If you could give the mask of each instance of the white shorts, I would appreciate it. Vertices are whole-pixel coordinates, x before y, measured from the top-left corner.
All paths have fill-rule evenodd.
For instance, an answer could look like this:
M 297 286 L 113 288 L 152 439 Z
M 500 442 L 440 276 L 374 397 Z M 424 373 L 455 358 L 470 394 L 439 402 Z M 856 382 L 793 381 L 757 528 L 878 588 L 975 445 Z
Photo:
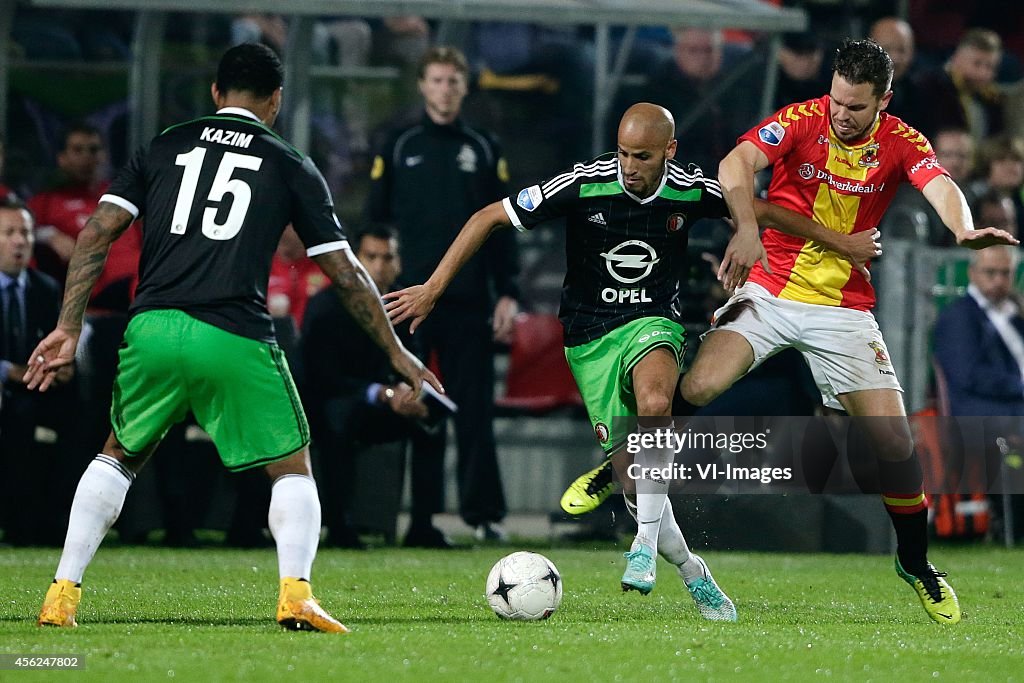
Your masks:
M 751 344 L 754 356 L 753 368 L 784 348 L 793 347 L 800 351 L 810 368 L 825 405 L 832 408 L 841 409 L 837 396 L 855 391 L 873 389 L 890 389 L 902 391 L 877 324 L 871 312 L 778 299 L 758 284 L 746 283 L 715 313 L 712 331 L 723 329 L 739 333 Z

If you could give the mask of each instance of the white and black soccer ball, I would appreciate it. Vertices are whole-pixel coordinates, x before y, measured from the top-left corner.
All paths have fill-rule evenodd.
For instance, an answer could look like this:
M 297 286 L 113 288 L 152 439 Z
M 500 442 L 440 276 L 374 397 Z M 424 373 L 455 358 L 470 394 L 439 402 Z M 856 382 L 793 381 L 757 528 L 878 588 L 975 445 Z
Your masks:
M 562 596 L 562 582 L 560 574 L 552 562 L 544 556 L 533 552 L 519 551 L 501 558 L 491 569 L 486 581 L 486 597 L 493 611 L 501 618 L 516 620 L 539 620 L 549 618 L 559 606 Z

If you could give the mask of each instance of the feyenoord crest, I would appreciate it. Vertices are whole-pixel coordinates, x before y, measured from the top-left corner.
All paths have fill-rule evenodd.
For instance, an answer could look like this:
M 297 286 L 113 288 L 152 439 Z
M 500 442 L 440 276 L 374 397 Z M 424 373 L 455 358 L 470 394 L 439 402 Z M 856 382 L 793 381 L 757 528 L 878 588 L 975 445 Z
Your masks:
M 679 231 L 685 226 L 686 218 L 685 214 L 679 213 L 673 213 L 668 218 L 666 227 L 669 233 L 674 233 Z
M 604 444 L 608 442 L 610 435 L 608 427 L 603 423 L 598 422 L 594 427 L 595 433 L 600 443 Z

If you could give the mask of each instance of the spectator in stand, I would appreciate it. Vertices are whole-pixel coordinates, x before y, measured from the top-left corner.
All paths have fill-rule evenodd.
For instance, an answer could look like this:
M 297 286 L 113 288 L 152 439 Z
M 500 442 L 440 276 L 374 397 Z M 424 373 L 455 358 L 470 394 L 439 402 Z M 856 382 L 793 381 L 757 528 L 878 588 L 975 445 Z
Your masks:
M 919 110 L 929 102 L 929 97 L 920 90 L 914 76 L 915 39 L 913 29 L 909 23 L 896 17 L 884 17 L 873 23 L 868 36 L 879 44 L 892 58 L 894 70 L 892 87 L 893 95 L 886 111 L 907 121 L 919 121 L 923 115 Z
M 359 449 L 378 444 L 400 442 L 403 449 L 407 442 L 425 434 L 417 422 L 428 417 L 427 407 L 393 371 L 385 356 L 345 309 L 337 296 L 330 292 L 322 292 L 311 298 L 301 337 L 301 356 L 306 367 L 317 369 L 317 378 L 303 386 L 304 405 L 308 406 L 312 437 L 317 447 L 315 453 L 319 466 L 323 506 L 323 521 L 329 533 L 322 545 L 360 549 L 364 546 L 350 520 L 350 508 L 356 482 L 355 457 Z M 397 238 L 393 229 L 386 225 L 371 225 L 352 240 L 354 251 L 381 293 L 391 292 L 401 269 Z M 411 486 L 413 492 L 410 528 L 424 529 L 432 527 L 433 506 L 424 507 L 424 497 L 418 494 L 421 485 L 433 486 L 433 481 L 419 482 L 416 477 L 424 473 L 414 462 Z M 405 335 L 404 343 L 417 341 Z
M 1000 246 L 971 253 L 968 293 L 942 310 L 934 330 L 934 359 L 945 378 L 949 412 L 953 416 L 974 416 L 972 420 L 957 420 L 963 439 L 948 440 L 951 463 L 963 462 L 963 471 L 970 471 L 966 458 L 985 457 L 988 481 L 977 482 L 990 484 L 999 469 L 999 453 L 995 436 L 1004 438 L 1018 450 L 1022 443 L 1020 416 L 1024 416 L 1024 322 L 1021 295 L 1013 287 L 1020 260 L 1018 248 Z M 961 450 L 959 444 L 986 444 L 982 453 Z M 990 505 L 990 509 L 998 514 L 1002 505 Z M 1021 496 L 1015 496 L 1015 507 L 1020 505 Z M 982 435 L 975 433 L 983 429 L 986 433 Z
M 74 484 L 60 474 L 68 468 L 54 467 L 58 439 L 65 438 L 71 421 L 73 393 L 66 390 L 73 375 L 73 365 L 62 369 L 56 379 L 62 386 L 55 392 L 42 395 L 26 389 L 24 377 L 30 352 L 56 322 L 60 307 L 60 285 L 52 278 L 29 267 L 34 239 L 32 218 L 22 203 L 16 199 L 0 199 L 0 463 L 6 485 L 0 512 L 0 526 L 4 531 L 4 543 L 15 545 L 59 544 L 63 519 L 70 507 Z M 46 505 L 39 505 L 39 495 L 44 485 L 45 481 Z
M 35 217 L 37 226 L 36 259 L 40 269 L 60 281 L 64 281 L 68 261 L 79 233 L 109 185 L 103 174 L 106 158 L 106 151 L 99 129 L 85 124 L 74 124 L 64 133 L 62 149 L 57 156 L 57 177 L 51 188 L 38 193 L 29 200 L 28 207 Z M 129 293 L 134 284 L 134 275 L 138 265 L 140 243 L 138 230 L 133 228 L 126 237 L 124 246 L 112 251 L 93 297 L 103 294 L 106 287 L 115 287 L 117 292 L 106 293 L 104 297 L 117 298 L 120 303 L 109 307 L 125 310 L 130 299 Z
M 784 34 L 778 56 L 779 62 L 779 70 L 774 109 L 796 102 L 802 102 L 819 97 L 821 92 L 829 87 L 830 74 L 823 72 L 824 48 L 817 34 L 811 30 L 806 32 L 792 32 Z
M 972 207 L 972 212 L 978 221 L 1006 231 L 1015 236 L 1019 234 L 1018 212 L 1014 203 L 1011 198 L 994 190 L 990 191 L 978 198 Z
M 720 160 L 735 146 L 735 140 L 757 116 L 757 98 L 749 96 L 755 86 L 741 79 L 723 90 L 719 89 L 720 82 L 725 76 L 722 32 L 695 28 L 684 28 L 674 30 L 673 58 L 654 74 L 646 98 L 669 109 L 677 124 L 677 134 L 680 147 L 686 150 L 687 159 L 703 168 L 715 168 Z M 631 103 L 622 103 L 621 110 L 625 110 Z M 619 119 L 610 117 L 610 121 Z
M 391 64 L 404 68 L 414 68 L 422 54 L 429 48 L 431 35 L 430 26 L 424 18 L 416 15 L 402 15 L 382 18 L 379 24 L 371 23 L 373 31 L 373 53 L 375 62 Z
M 1004 97 L 995 83 L 996 71 L 1002 55 L 1002 43 L 998 34 L 988 29 L 969 29 L 964 36 L 944 68 L 923 75 L 919 83 L 919 92 L 928 93 L 927 102 L 916 113 L 922 117 L 916 124 L 919 131 L 929 137 L 942 127 L 961 127 L 970 131 L 976 142 L 1004 131 Z
M 947 171 L 950 177 L 959 184 L 967 183 L 974 171 L 975 167 L 976 147 L 970 133 L 965 129 L 950 128 L 940 130 L 933 139 L 933 146 L 938 161 Z M 972 195 L 965 193 L 968 198 Z
M 908 184 L 902 184 L 898 190 L 893 202 L 883 218 L 880 229 L 885 238 L 908 239 L 933 246 L 950 247 L 955 245 L 951 235 L 932 206 L 924 199 L 923 195 Z M 968 183 L 974 170 L 975 145 L 970 133 L 964 129 L 951 128 L 940 130 L 931 141 L 938 163 L 946 169 L 951 179 L 962 188 L 969 205 L 976 192 Z
M 980 197 L 991 190 L 1010 199 L 1014 205 L 1019 227 L 1019 220 L 1024 217 L 1024 139 L 1009 135 L 999 135 L 987 140 L 981 145 L 979 157 L 978 180 L 970 186 L 975 197 Z

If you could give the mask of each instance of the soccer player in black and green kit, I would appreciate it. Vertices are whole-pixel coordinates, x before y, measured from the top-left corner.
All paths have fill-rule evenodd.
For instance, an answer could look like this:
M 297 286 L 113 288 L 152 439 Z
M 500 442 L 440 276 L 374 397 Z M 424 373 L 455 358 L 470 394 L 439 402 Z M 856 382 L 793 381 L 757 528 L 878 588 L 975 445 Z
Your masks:
M 43 625 L 75 627 L 83 573 L 118 514 L 133 479 L 173 424 L 191 411 L 211 436 L 225 465 L 233 472 L 262 466 L 273 481 L 268 523 L 277 545 L 280 579 L 277 622 L 290 629 L 346 633 L 348 629 L 322 609 L 312 595 L 309 579 L 320 533 L 320 505 L 310 466 L 306 419 L 284 356 L 277 344 L 265 301 L 271 258 L 286 225 L 292 224 L 355 318 L 387 353 L 394 368 L 418 393 L 422 381 L 438 382 L 396 338 L 371 279 L 353 256 L 337 218 L 327 186 L 315 165 L 271 130 L 281 104 L 283 68 L 275 54 L 263 45 L 246 44 L 229 49 L 221 59 L 211 92 L 218 113 L 169 128 L 140 150 L 117 176 L 78 238 L 70 264 L 64 300 L 57 328 L 34 349 L 26 379 L 30 388 L 47 389 L 58 369 L 73 362 L 87 300 L 113 242 L 136 218 L 145 216 L 139 286 L 120 354 L 111 413 L 112 431 L 104 447 L 82 475 L 73 502 L 64 549 L 37 623 Z
M 413 330 L 428 314 L 454 275 L 496 228 L 513 225 L 524 231 L 558 216 L 567 218 L 567 268 L 560 309 L 567 357 L 599 441 L 609 457 L 623 449 L 628 435 L 622 417 L 636 417 L 639 430 L 669 427 L 685 339 L 677 307 L 689 225 L 700 218 L 729 216 L 717 180 L 705 177 L 697 166 L 685 166 L 673 160 L 677 146 L 671 114 L 660 106 L 640 102 L 626 111 L 618 129 L 618 152 L 605 154 L 478 211 L 467 223 L 427 282 L 387 295 L 389 314 L 395 323 L 411 318 Z M 677 569 L 703 617 L 713 620 L 736 620 L 735 606 L 716 584 L 704 561 L 690 551 L 672 512 L 667 481 L 641 478 L 626 483 L 627 506 L 638 521 L 638 533 L 628 554 L 621 588 L 648 594 L 655 584 L 655 555 L 659 552 Z M 757 203 L 758 220 L 784 226 L 811 238 L 831 239 L 826 230 L 810 220 L 763 202 Z M 634 461 L 642 467 L 663 468 L 673 461 L 672 449 L 641 449 Z M 842 254 L 855 245 L 830 237 Z

